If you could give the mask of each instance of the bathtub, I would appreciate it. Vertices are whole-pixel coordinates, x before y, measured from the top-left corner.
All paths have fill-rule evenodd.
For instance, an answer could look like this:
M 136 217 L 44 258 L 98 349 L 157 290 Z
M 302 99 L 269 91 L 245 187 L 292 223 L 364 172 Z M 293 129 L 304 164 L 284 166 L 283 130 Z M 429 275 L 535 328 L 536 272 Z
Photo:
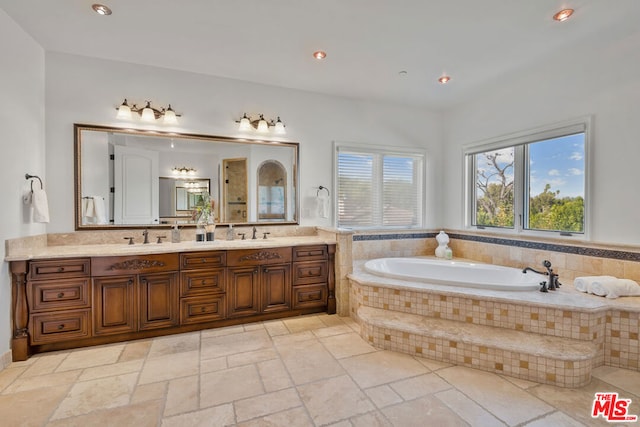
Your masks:
M 381 258 L 367 261 L 364 265 L 365 272 L 379 276 L 403 280 L 411 282 L 419 282 L 444 285 L 508 291 L 525 291 L 540 290 L 540 282 L 547 280 L 545 276 L 532 272 L 524 273 L 519 269 L 486 264 L 425 258 Z

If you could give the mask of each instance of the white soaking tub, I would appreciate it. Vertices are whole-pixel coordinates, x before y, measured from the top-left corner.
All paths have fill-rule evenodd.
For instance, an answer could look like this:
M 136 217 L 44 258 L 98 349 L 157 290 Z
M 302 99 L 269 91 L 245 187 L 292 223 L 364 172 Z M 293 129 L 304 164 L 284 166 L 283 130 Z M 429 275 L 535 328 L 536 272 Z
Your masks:
M 546 281 L 547 277 L 530 271 L 524 274 L 521 269 L 494 265 L 416 257 L 418 258 L 380 258 L 367 261 L 364 265 L 365 271 L 371 274 L 406 281 L 409 287 L 412 283 L 419 288 L 421 283 L 425 283 L 454 286 L 509 291 L 528 291 L 540 289 L 540 282 Z

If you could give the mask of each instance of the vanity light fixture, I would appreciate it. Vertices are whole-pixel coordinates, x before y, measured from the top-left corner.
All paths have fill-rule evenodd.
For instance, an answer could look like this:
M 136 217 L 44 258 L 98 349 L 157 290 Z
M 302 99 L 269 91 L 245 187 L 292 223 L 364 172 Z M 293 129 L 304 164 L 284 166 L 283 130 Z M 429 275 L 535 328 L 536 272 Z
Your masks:
M 172 170 L 173 174 L 183 176 L 191 176 L 195 175 L 196 171 L 196 169 L 183 166 L 184 167 L 174 167 Z
M 93 10 L 100 15 L 104 16 L 112 14 L 112 10 L 107 6 L 100 4 L 93 4 L 92 7 Z
M 167 108 L 157 109 L 151 106 L 150 101 L 146 101 L 146 104 L 144 108 L 140 108 L 135 104 L 130 106 L 125 98 L 124 101 L 117 109 L 117 119 L 123 119 L 130 120 L 134 117 L 132 113 L 138 113 L 140 116 L 142 121 L 149 122 L 154 122 L 161 118 L 164 124 L 174 125 L 178 123 L 177 118 L 182 115 L 175 113 L 170 103 Z
M 553 17 L 554 20 L 561 22 L 568 20 L 572 15 L 575 11 L 572 9 L 563 9 L 555 14 Z
M 243 132 L 248 131 L 254 130 L 260 133 L 267 133 L 272 127 L 275 134 L 286 134 L 286 130 L 284 124 L 278 115 L 277 120 L 269 120 L 265 119 L 263 114 L 260 114 L 258 119 L 252 120 L 245 112 L 240 120 L 236 120 L 236 123 L 238 123 L 238 130 Z

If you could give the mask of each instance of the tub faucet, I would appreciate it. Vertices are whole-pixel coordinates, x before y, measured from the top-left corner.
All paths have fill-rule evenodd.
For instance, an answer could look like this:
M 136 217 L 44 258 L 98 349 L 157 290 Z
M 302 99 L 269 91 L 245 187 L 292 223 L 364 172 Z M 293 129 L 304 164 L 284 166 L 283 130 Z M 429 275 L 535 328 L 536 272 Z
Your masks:
M 526 274 L 528 270 L 539 274 L 549 276 L 549 280 L 540 283 L 541 287 L 540 292 L 547 292 L 550 290 L 554 291 L 562 285 L 558 280 L 558 274 L 554 273 L 551 267 L 551 261 L 545 260 L 543 264 L 547 271 L 545 272 L 538 271 L 530 267 L 526 267 L 521 271 Z

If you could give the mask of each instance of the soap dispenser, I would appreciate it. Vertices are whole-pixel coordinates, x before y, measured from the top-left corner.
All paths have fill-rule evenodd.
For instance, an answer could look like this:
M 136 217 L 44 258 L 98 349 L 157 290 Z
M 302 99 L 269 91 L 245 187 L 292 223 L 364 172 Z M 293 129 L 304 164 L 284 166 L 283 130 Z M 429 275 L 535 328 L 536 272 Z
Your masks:
M 231 241 L 229 240 L 234 240 L 234 231 L 233 224 L 229 224 L 227 231 L 226 240 Z
M 177 225 L 175 225 L 172 227 L 171 234 L 171 242 L 174 243 L 178 243 L 181 241 L 180 232 L 180 231 Z

